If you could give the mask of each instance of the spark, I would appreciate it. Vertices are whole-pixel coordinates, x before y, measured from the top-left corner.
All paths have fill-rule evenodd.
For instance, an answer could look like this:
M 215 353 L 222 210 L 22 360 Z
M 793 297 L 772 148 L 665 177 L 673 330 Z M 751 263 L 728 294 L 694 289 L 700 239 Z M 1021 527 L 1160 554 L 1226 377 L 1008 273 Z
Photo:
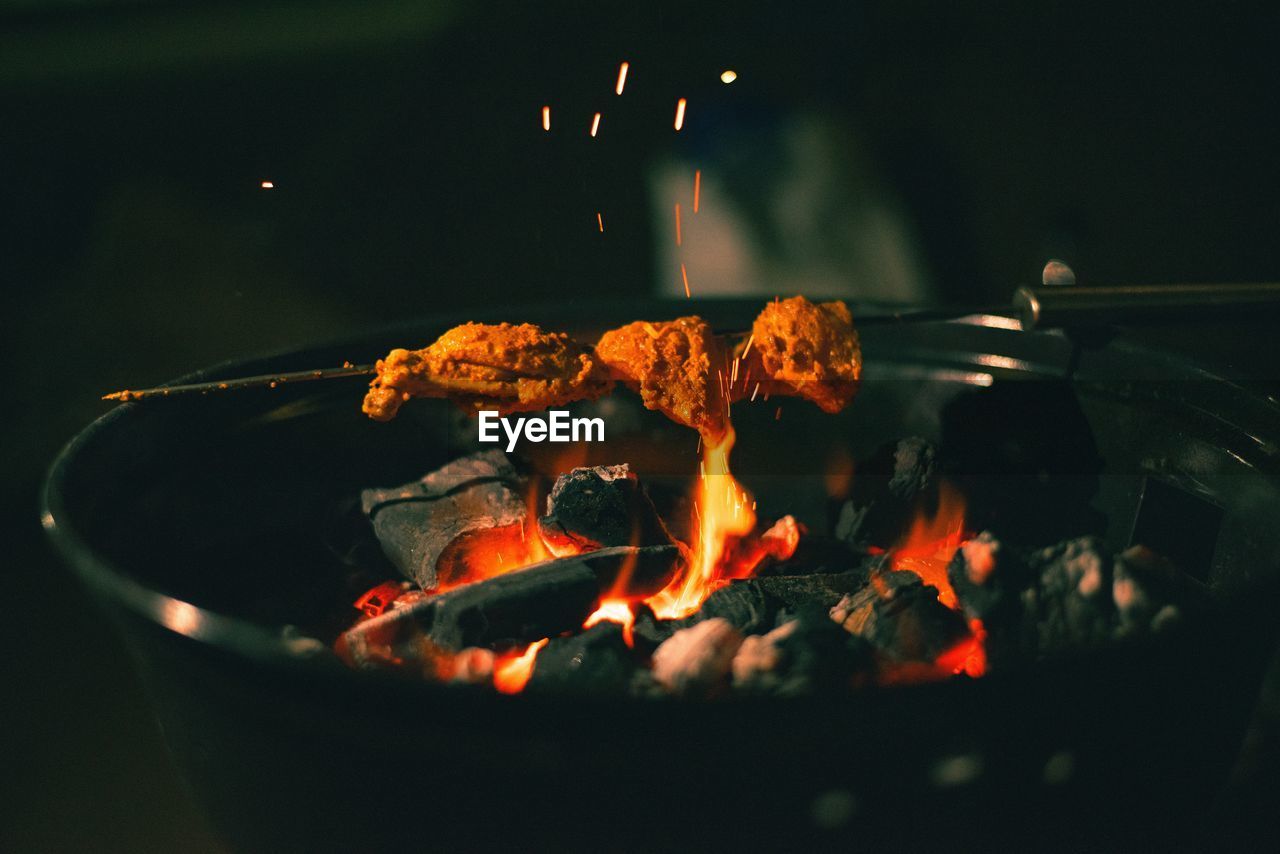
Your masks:
M 780 406 L 776 409 L 775 416 L 775 421 L 780 420 L 782 412 L 782 407 Z
M 741 358 L 745 358 L 749 352 L 754 340 L 754 331 L 752 331 L 747 340 L 742 351 Z
M 681 263 L 681 271 L 686 298 L 691 298 L 691 293 L 685 264 Z
M 760 382 L 757 382 L 750 399 L 750 402 L 754 402 L 758 393 L 760 389 Z
M 729 84 L 733 82 L 737 79 L 737 75 L 735 71 L 731 69 L 727 69 L 721 73 L 720 78 L 723 84 Z
M 675 131 L 680 131 L 683 126 L 687 100 L 684 98 L 680 98 L 677 103 L 674 124 Z
M 701 169 L 695 171 L 694 191 L 693 212 L 696 214 L 699 210 L 700 186 Z
M 615 90 L 616 94 L 620 96 L 623 92 L 629 67 L 629 63 L 624 61 L 620 65 Z
M 600 233 L 604 232 L 602 217 L 602 212 L 597 212 L 597 219 Z
M 274 188 L 274 183 L 269 180 L 263 180 L 260 185 L 262 189 L 270 189 Z
M 542 107 L 542 123 L 544 131 L 550 131 L 551 127 L 551 107 L 548 105 Z
M 682 246 L 681 222 L 680 203 L 674 205 L 675 218 L 676 246 Z
M 595 112 L 590 131 L 590 136 L 594 138 L 597 134 L 601 118 L 601 112 Z

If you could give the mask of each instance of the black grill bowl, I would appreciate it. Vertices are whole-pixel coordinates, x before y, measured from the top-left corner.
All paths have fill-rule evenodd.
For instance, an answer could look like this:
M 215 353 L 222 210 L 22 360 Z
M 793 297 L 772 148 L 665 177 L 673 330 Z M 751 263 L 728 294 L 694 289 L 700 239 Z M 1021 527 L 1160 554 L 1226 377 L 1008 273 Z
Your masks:
M 1182 543 L 1220 607 L 1166 635 L 975 680 L 865 690 L 846 697 L 767 701 L 672 702 L 504 696 L 358 673 L 289 654 L 279 635 L 283 624 L 313 625 L 341 601 L 340 573 L 324 544 L 333 506 L 365 486 L 398 484 L 469 448 L 466 431 L 444 403 L 414 403 L 392 424 L 374 424 L 360 415 L 360 380 L 118 406 L 74 439 L 55 463 L 46 485 L 44 525 L 61 554 L 116 618 L 141 670 L 175 760 L 219 832 L 235 850 L 368 850 L 380 847 L 651 850 L 981 846 L 1005 841 L 1048 850 L 1199 842 L 1238 748 L 1262 669 L 1272 650 L 1280 528 L 1271 521 L 1280 500 L 1280 411 L 1265 395 L 1170 356 L 1115 341 L 1076 354 L 1064 335 L 1020 332 L 978 322 L 865 326 L 866 383 L 851 409 L 834 418 L 798 402 L 735 406 L 735 471 L 769 516 L 792 512 L 819 526 L 830 512 L 822 481 L 833 455 L 861 456 L 885 440 L 912 433 L 935 438 L 1001 411 L 1048 447 L 1066 449 L 1049 470 L 970 472 L 970 487 L 1027 497 L 1014 503 L 1069 526 L 1091 518 L 1113 549 L 1124 548 L 1135 528 Z M 645 477 L 681 479 L 696 471 L 695 441 L 619 392 L 604 405 L 610 440 L 591 452 L 593 461 L 633 461 Z M 341 344 L 216 367 L 189 378 L 213 379 L 370 361 L 393 346 L 420 346 L 460 319 L 446 316 L 371 333 Z M 637 302 L 521 311 L 519 317 L 586 336 L 620 322 L 690 313 L 690 303 Z M 692 308 L 725 330 L 747 328 L 758 304 L 696 301 Z M 1056 506 L 1044 483 L 1085 507 L 1078 515 Z M 1137 510 L 1150 491 L 1187 498 Z

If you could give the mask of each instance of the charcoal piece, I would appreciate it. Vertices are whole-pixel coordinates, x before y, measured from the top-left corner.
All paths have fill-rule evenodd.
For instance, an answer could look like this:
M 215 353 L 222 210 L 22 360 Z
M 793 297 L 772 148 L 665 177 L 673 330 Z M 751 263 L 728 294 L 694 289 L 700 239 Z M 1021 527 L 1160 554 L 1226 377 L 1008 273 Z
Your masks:
M 756 568 L 754 575 L 758 578 L 773 576 L 799 576 L 809 574 L 836 574 L 852 569 L 862 563 L 866 556 L 862 552 L 854 550 L 845 540 L 834 537 L 805 533 L 800 539 L 797 547 L 790 557 L 781 559 L 771 556 L 765 557 Z
M 922 507 L 926 509 L 936 500 L 938 485 L 937 451 L 931 443 L 919 437 L 910 437 L 883 445 L 866 460 L 855 466 L 856 474 L 849 500 L 842 506 L 835 529 L 835 536 L 857 550 L 871 546 L 888 547 L 899 539 Z
M 673 540 L 635 474 L 627 464 L 576 468 L 557 479 L 547 499 L 547 513 L 539 519 L 539 529 L 543 540 L 554 554 L 563 556 L 613 546 L 669 545 Z
M 860 590 L 868 584 L 869 574 L 864 568 L 832 574 L 811 574 L 791 576 L 770 576 L 754 579 L 764 592 L 778 601 L 791 612 L 806 604 L 817 604 L 829 609 L 836 605 L 844 596 Z
M 746 637 L 732 661 L 733 685 L 735 689 L 747 693 L 758 693 L 788 696 L 810 693 L 820 690 L 835 690 L 852 685 L 858 676 L 869 674 L 874 664 L 871 647 L 864 639 L 848 634 L 829 618 L 822 607 L 809 606 L 799 610 L 796 616 L 766 634 Z
M 830 619 L 851 634 L 867 637 L 871 635 L 871 625 L 875 616 L 874 606 L 881 598 L 892 597 L 898 589 L 922 585 L 921 577 L 910 571 L 878 572 L 866 583 L 843 596 L 828 612 Z
M 912 572 L 892 572 L 874 579 L 867 588 L 852 595 L 832 609 L 829 617 L 848 631 L 869 641 L 892 661 L 933 663 L 940 654 L 952 648 L 970 633 L 962 615 L 939 602 L 937 588 L 925 584 Z
M 652 659 L 652 675 L 668 692 L 683 696 L 709 696 L 723 690 L 727 685 L 733 659 L 742 641 L 742 635 L 722 618 L 712 618 L 677 632 L 656 650 Z
M 758 633 L 773 626 L 779 606 L 779 602 L 766 592 L 757 580 L 735 580 L 711 593 L 703 603 L 699 610 L 682 621 L 683 627 L 692 626 L 709 619 L 723 619 L 740 632 L 746 634 Z
M 879 649 L 898 661 L 934 662 L 940 655 L 953 647 L 969 634 L 968 627 L 960 614 L 938 601 L 936 587 L 922 586 L 910 589 L 909 593 L 900 592 L 893 599 L 879 599 L 873 608 L 875 615 L 873 633 L 869 639 Z
M 1116 607 L 1119 624 L 1116 633 L 1123 635 L 1162 630 L 1180 621 L 1188 609 L 1197 609 L 1207 602 L 1207 590 L 1167 559 L 1145 546 L 1133 546 L 1116 556 L 1113 563 L 1112 599 Z
M 1074 647 L 1095 645 L 1110 639 L 1119 623 L 1113 598 L 1112 560 L 1096 537 L 1084 537 L 1066 541 L 1034 553 L 1027 558 L 1032 571 L 1037 577 L 1035 585 L 1022 593 L 1024 616 L 1024 643 L 1042 653 Z
M 643 654 L 650 654 L 677 631 L 687 626 L 683 620 L 658 618 L 647 604 L 634 605 L 635 617 L 632 634 L 637 651 Z
M 615 589 L 619 576 L 629 568 L 627 594 L 638 597 L 652 595 L 668 583 L 678 568 L 680 553 L 676 546 L 654 546 L 642 548 L 618 547 L 567 558 L 559 558 L 451 590 L 404 608 L 394 608 L 382 616 L 357 624 L 344 635 L 348 644 L 395 646 L 405 637 L 424 636 L 434 647 L 451 651 L 503 641 L 526 643 L 578 629 L 598 606 L 601 596 Z
M 413 482 L 391 489 L 365 489 L 361 496 L 363 512 L 368 516 L 384 553 L 400 572 L 426 590 L 466 578 L 469 559 L 491 560 L 498 553 L 514 563 L 527 559 L 526 510 L 522 484 L 513 466 L 501 451 L 491 450 L 460 458 Z
M 548 691 L 597 694 L 626 692 L 630 686 L 633 672 L 636 668 L 631 650 L 625 642 L 622 625 L 604 621 L 577 635 L 552 638 L 536 657 L 534 670 L 526 689 L 530 692 Z
M 971 618 L 980 619 L 987 623 L 1008 623 L 1016 621 L 1021 602 L 1020 594 L 1030 582 L 1030 572 L 1025 563 L 1016 552 L 989 532 L 983 532 L 961 545 L 947 566 L 947 576 L 963 611 Z

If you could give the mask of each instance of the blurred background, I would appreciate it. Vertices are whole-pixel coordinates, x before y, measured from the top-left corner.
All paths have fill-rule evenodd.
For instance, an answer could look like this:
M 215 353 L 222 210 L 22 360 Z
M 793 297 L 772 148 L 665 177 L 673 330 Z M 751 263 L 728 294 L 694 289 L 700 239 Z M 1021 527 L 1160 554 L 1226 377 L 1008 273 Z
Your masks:
M 406 316 L 505 305 L 519 321 L 521 303 L 642 294 L 683 295 L 685 275 L 695 296 L 803 292 L 891 302 L 994 302 L 1037 278 L 1047 257 L 1065 258 L 1085 283 L 1266 280 L 1280 277 L 1276 39 L 1280 15 L 1274 4 L 994 3 L 857 2 L 845 4 L 697 3 L 199 2 L 26 1 L 0 10 L 0 322 L 5 408 L 3 520 L 10 551 L 6 559 L 4 757 L 10 789 L 0 808 L 0 850 L 219 850 L 181 790 L 122 648 L 69 575 L 46 551 L 35 518 L 40 477 L 62 443 L 108 407 L 97 399 L 105 390 L 150 385 L 220 360 L 300 346 Z M 1185 342 L 1209 355 L 1231 342 Z M 623 95 L 615 94 L 620 62 L 630 63 Z M 674 128 L 677 99 L 688 99 L 682 129 Z

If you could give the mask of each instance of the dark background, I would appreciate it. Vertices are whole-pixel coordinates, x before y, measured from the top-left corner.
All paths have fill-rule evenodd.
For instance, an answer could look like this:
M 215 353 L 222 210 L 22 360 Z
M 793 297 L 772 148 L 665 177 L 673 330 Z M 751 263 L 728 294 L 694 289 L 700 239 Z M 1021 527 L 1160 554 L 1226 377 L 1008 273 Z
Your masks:
M 773 124 L 800 110 L 835 115 L 857 125 L 919 234 L 923 261 L 946 300 L 995 301 L 1037 276 L 1046 256 L 1064 256 L 1089 283 L 1280 279 L 1277 101 L 1277 11 L 1269 4 L 964 3 L 858 2 L 834 13 L 818 4 L 474 4 L 369 1 L 365 3 L 13 3 L 0 14 L 0 344 L 4 359 L 4 563 L 5 779 L 0 850 L 218 850 L 183 794 L 122 648 L 69 575 L 45 550 L 35 518 L 39 480 L 59 446 L 106 407 L 97 396 L 117 387 L 149 385 L 218 360 L 303 345 L 377 323 L 440 310 L 651 292 L 656 287 L 647 168 L 672 153 L 695 158 L 725 112 Z M 1278 375 L 1260 347 L 1272 336 L 1256 326 L 1228 341 L 1184 340 L 1201 355 L 1230 361 L 1247 351 L 1266 377 Z M 565 126 L 609 102 L 619 60 L 631 61 L 625 110 L 610 112 L 599 140 Z M 692 104 L 685 134 L 672 132 L 671 105 L 683 94 Z M 540 132 L 538 109 L 553 101 L 553 134 Z M 725 66 L 742 75 L 731 88 L 716 79 Z M 607 211 L 607 233 L 597 233 L 595 210 Z

